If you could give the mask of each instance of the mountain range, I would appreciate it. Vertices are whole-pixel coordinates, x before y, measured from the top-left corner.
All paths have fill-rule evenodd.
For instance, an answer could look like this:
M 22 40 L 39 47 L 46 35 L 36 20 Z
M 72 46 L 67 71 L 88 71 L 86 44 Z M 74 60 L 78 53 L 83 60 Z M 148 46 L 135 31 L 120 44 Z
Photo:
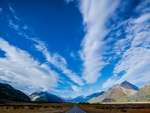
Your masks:
M 32 101 L 39 102 L 64 102 L 66 101 L 62 98 L 53 94 L 49 93 L 45 91 L 40 91 L 42 92 L 36 92 L 28 96 L 30 97 Z
M 88 96 L 84 96 L 82 95 L 71 99 L 65 100 L 68 102 L 87 102 L 92 98 L 97 97 L 103 94 L 104 93 L 106 92 L 102 91 L 101 92 L 97 92 L 89 95 Z
M 146 85 L 139 89 L 138 87 L 132 84 L 127 81 L 125 81 L 120 84 L 117 84 L 111 87 L 108 91 L 104 91 L 98 92 L 85 96 L 79 96 L 74 98 L 70 98 L 66 99 L 60 96 L 58 96 L 54 94 L 49 93 L 45 91 L 38 92 L 32 93 L 32 94 L 28 96 L 21 91 L 14 88 L 11 85 L 3 83 L 0 83 L 0 101 L 17 101 L 28 102 L 32 101 L 39 102 L 88 102 L 92 103 L 105 102 L 141 102 L 150 101 L 150 83 Z

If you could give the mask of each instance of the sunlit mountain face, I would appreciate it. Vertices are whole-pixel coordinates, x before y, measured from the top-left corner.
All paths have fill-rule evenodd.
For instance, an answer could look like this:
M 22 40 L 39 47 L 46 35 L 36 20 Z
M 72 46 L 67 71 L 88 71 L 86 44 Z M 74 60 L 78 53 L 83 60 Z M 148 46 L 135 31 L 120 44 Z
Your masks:
M 142 87 L 150 82 L 150 25 L 150 0 L 127 0 L 129 1 L 120 0 L 77 0 L 0 0 L 0 82 L 9 84 L 13 87 L 24 92 L 25 94 L 29 95 L 35 92 L 47 92 L 50 94 L 59 95 L 64 98 L 70 97 L 74 98 L 81 95 L 87 96 L 96 92 L 106 91 L 116 84 L 120 84 L 125 80 L 132 84 L 124 82 L 121 87 L 129 89 L 133 88 L 137 91 Z M 136 87 L 131 86 L 131 84 L 138 86 Z

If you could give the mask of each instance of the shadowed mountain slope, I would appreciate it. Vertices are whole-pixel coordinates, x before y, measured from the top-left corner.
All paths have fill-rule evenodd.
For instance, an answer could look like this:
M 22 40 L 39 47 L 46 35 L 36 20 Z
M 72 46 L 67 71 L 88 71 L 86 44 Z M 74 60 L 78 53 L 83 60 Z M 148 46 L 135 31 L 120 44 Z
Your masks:
M 134 90 L 139 91 L 139 88 L 136 86 L 132 84 L 127 81 L 125 81 L 121 83 L 120 86 L 125 87 L 123 88 Z
M 27 102 L 31 101 L 29 97 L 25 94 L 19 90 L 18 90 L 14 88 L 8 84 L 0 83 L 0 100 L 7 101 L 18 101 Z

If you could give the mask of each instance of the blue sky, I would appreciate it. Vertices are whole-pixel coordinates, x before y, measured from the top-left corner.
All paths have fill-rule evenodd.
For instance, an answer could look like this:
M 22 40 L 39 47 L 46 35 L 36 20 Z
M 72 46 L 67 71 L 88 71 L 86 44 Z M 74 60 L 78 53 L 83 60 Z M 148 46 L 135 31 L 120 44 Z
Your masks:
M 21 90 L 28 94 L 38 91 L 44 90 L 64 97 L 74 97 L 80 95 L 87 95 L 99 91 L 106 90 L 115 84 L 118 84 L 125 80 L 126 80 L 140 87 L 141 87 L 150 81 L 150 13 L 150 0 L 129 0 L 125 1 L 121 0 L 57 0 L 1 0 L 0 3 L 0 82 L 10 83 L 12 86 Z

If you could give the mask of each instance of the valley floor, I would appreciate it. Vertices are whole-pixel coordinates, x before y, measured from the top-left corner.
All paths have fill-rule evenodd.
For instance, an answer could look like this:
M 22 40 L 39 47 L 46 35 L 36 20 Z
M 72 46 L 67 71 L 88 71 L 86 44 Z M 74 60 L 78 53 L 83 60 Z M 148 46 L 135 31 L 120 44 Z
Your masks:
M 79 105 L 79 107 L 83 110 L 87 112 L 85 113 L 150 113 L 150 103 L 100 103 L 102 104 L 97 104 L 83 105 Z
M 75 105 L 71 103 L 24 103 L 15 102 L 11 103 L 0 104 L 0 113 L 64 113 L 70 109 Z M 150 113 L 150 103 L 102 103 L 100 104 L 78 104 L 76 105 L 87 113 Z
M 0 113 L 64 113 L 70 109 L 74 106 L 74 104 L 68 103 L 25 103 L 15 102 L 11 103 L 13 102 L 10 103 L 0 104 Z

